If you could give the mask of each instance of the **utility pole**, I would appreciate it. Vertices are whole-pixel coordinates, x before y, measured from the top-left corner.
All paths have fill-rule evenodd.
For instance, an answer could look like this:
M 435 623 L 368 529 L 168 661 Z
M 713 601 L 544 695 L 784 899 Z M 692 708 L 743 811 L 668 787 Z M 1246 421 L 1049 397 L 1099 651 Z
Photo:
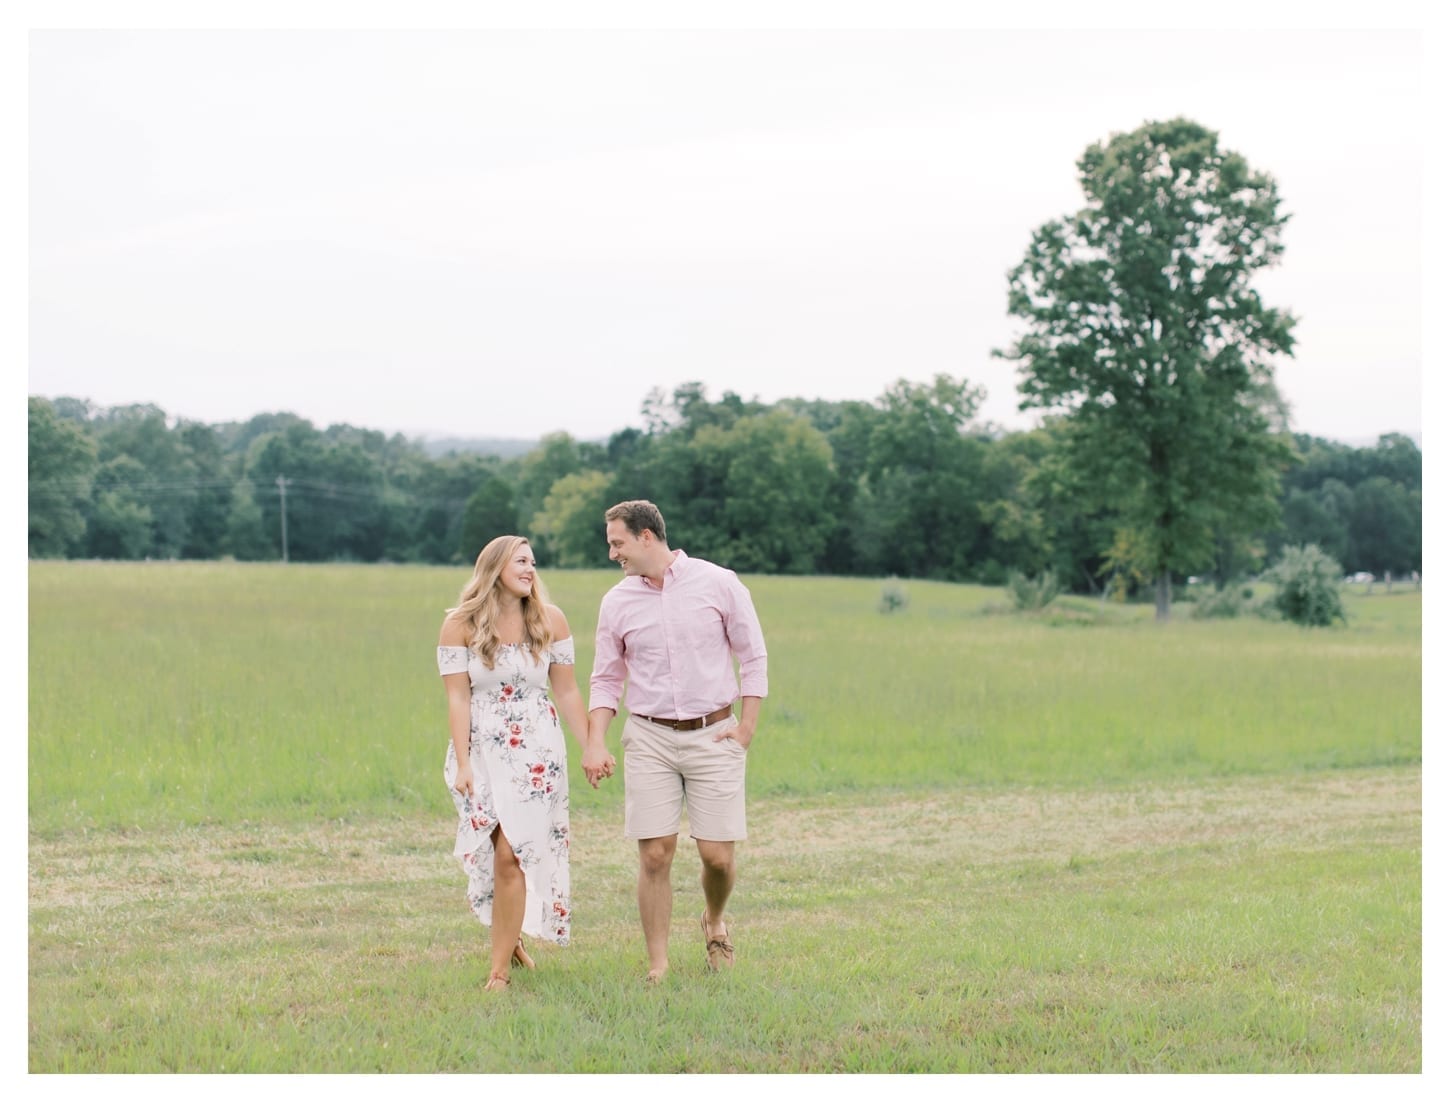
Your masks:
M 281 514 L 281 539 L 282 561 L 285 565 L 288 561 L 287 515 L 286 500 L 286 487 L 290 484 L 290 480 L 279 474 L 276 480 L 280 498 Z

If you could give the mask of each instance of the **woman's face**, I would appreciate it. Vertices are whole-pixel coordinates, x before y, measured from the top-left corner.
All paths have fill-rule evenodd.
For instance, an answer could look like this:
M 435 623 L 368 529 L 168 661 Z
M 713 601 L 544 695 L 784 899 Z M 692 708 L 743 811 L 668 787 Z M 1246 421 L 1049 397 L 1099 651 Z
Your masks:
M 529 596 L 532 591 L 536 575 L 535 560 L 530 546 L 526 543 L 520 545 L 505 564 L 499 578 L 499 585 L 507 592 L 521 599 Z

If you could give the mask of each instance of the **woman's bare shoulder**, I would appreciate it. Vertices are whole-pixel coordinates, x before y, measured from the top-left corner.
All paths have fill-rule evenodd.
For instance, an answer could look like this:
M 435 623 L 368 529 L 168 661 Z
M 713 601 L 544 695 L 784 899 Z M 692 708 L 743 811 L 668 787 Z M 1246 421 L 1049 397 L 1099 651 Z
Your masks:
M 557 605 L 545 604 L 545 612 L 553 638 L 558 639 L 568 638 L 569 634 L 568 622 L 562 610 Z
M 443 622 L 439 638 L 438 646 L 467 646 L 470 642 L 468 629 L 463 619 L 450 609 Z

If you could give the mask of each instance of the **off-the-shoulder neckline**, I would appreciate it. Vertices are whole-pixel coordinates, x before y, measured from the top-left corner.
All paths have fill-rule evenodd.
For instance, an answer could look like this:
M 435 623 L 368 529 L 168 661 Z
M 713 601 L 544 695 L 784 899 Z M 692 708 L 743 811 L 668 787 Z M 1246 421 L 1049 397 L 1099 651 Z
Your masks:
M 465 645 L 440 645 L 440 649 L 458 649 L 467 650 L 472 649 Z M 498 647 L 506 647 L 515 648 L 525 646 L 523 642 L 517 643 L 499 643 Z M 566 642 L 572 642 L 572 635 L 559 640 L 554 640 L 550 645 L 559 645 Z

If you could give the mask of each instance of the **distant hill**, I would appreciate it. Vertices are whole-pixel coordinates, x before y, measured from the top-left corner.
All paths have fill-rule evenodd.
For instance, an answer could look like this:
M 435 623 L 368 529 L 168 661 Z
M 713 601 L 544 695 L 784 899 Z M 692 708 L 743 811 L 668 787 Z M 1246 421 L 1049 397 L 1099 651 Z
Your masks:
M 428 457 L 436 459 L 452 453 L 491 455 L 506 459 L 526 454 L 538 444 L 537 439 L 436 437 L 438 438 L 417 438 L 415 442 L 422 448 Z

